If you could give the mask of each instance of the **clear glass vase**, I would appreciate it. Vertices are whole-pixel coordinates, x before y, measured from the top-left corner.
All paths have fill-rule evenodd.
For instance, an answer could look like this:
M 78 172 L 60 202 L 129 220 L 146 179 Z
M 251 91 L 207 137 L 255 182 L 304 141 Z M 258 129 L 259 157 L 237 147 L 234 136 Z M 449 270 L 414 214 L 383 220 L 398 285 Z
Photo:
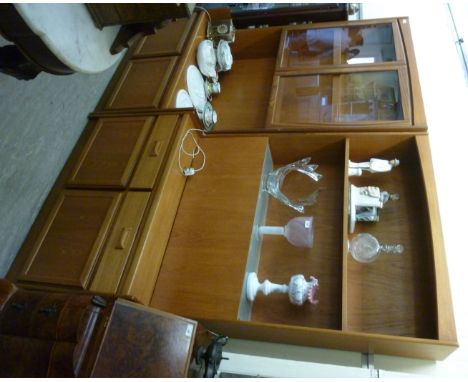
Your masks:
M 264 189 L 271 195 L 279 200 L 286 205 L 301 213 L 304 213 L 304 207 L 312 205 L 316 202 L 320 189 L 317 189 L 313 192 L 304 198 L 299 200 L 290 200 L 287 196 L 282 193 L 281 189 L 286 175 L 293 171 L 296 171 L 303 174 L 317 182 L 322 178 L 322 175 L 315 171 L 319 166 L 315 164 L 310 164 L 311 157 L 308 157 L 276 169 L 270 172 L 264 181 Z

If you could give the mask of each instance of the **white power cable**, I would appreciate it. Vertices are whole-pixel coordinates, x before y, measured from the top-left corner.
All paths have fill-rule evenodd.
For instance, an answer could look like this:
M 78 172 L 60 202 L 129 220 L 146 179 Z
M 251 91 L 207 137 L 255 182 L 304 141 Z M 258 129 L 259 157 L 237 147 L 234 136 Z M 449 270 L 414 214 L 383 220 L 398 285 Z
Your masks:
M 206 154 L 198 143 L 194 136 L 192 132 L 197 131 L 204 133 L 205 131 L 201 129 L 188 129 L 182 139 L 179 149 L 178 158 L 178 162 L 179 168 L 181 172 L 184 176 L 191 176 L 200 171 L 205 167 L 206 159 Z M 200 153 L 202 155 L 203 159 L 202 165 L 198 168 L 190 167 L 182 167 L 181 158 L 182 153 L 191 157 L 193 161 Z M 192 152 L 187 151 L 184 147 L 185 140 L 187 139 L 188 135 L 190 135 L 195 145 Z

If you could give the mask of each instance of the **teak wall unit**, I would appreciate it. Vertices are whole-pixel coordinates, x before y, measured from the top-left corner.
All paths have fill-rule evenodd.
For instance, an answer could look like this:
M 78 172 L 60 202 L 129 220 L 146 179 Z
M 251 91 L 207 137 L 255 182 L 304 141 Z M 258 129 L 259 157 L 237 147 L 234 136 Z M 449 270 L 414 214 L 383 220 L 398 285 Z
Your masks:
M 24 287 L 47 290 L 87 291 L 123 296 L 147 305 L 201 321 L 207 328 L 234 337 L 441 360 L 458 347 L 431 158 L 420 88 L 407 18 L 239 30 L 232 48 L 234 59 L 232 70 L 220 74 L 222 92 L 212 100 L 219 118 L 213 133 L 196 136 L 207 156 L 206 168 L 191 178 L 182 177 L 177 163 L 181 139 L 189 128 L 202 126 L 192 109 L 174 109 L 177 90 L 185 87 L 185 72 L 189 64 L 195 64 L 197 46 L 206 36 L 207 16 L 197 13 L 189 20 L 180 20 L 163 33 L 146 37 L 131 49 L 109 85 L 34 224 L 7 277 Z M 280 166 L 311 155 L 324 177 L 319 186 L 324 187 L 317 204 L 305 210 L 315 218 L 315 242 L 311 251 L 292 247 L 282 238 L 268 237 L 255 247 L 254 224 L 283 225 L 298 213 L 260 192 L 262 179 L 269 166 Z M 348 229 L 348 185 L 374 185 L 401 195 L 400 200 L 384 207 L 379 224 L 358 224 L 356 233 L 366 230 L 383 242 L 401 242 L 407 247 L 403 256 L 383 256 L 367 266 L 355 262 L 347 253 Z M 257 271 L 259 278 L 285 284 L 293 274 L 315 275 L 320 281 L 319 305 L 291 306 L 285 295 L 258 296 L 253 305 L 246 302 L 244 288 L 246 271 Z M 398 158 L 402 164 L 389 173 L 347 178 L 348 160 L 365 161 L 371 157 Z M 374 62 L 349 64 L 347 55 L 355 48 L 345 45 L 346 37 L 359 35 L 365 28 L 371 28 L 377 41 L 359 44 L 359 52 L 375 53 Z M 290 175 L 283 189 L 291 196 L 303 195 L 316 186 L 295 175 Z M 324 34 L 323 55 L 318 55 L 306 42 Z M 314 110 L 298 122 L 287 110 L 307 111 Z M 379 77 L 375 74 L 387 71 L 397 75 Z M 290 103 L 296 97 L 308 107 Z M 192 159 L 185 157 L 182 165 L 187 166 Z M 370 82 L 361 74 L 371 73 Z M 384 40 L 384 48 L 376 48 Z

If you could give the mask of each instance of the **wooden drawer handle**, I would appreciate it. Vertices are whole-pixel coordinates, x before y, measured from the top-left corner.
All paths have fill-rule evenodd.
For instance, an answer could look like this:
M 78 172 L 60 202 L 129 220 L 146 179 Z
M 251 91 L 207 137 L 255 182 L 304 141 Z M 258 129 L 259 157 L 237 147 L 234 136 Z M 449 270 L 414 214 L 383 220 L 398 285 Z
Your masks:
M 158 156 L 160 155 L 163 143 L 163 141 L 155 141 L 155 143 L 153 149 L 150 154 L 152 156 Z
M 125 249 L 129 235 L 130 235 L 131 230 L 130 228 L 126 228 L 124 227 L 121 232 L 121 234 L 119 240 L 117 244 L 116 249 Z

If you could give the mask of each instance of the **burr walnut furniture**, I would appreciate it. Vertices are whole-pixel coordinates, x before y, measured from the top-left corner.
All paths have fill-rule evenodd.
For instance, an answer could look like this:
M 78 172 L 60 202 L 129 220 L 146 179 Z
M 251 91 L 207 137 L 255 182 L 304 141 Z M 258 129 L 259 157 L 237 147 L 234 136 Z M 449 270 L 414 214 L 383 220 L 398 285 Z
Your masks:
M 207 328 L 234 337 L 441 360 L 457 348 L 457 343 L 440 220 L 426 124 L 407 18 L 319 24 L 312 26 L 262 28 L 237 31 L 232 71 L 220 74 L 222 92 L 212 102 L 219 116 L 214 132 L 197 138 L 208 158 L 204 170 L 187 179 L 181 175 L 177 162 L 179 146 L 186 129 L 201 126 L 192 109 L 173 110 L 177 90 L 185 87 L 185 69 L 196 62 L 196 47 L 205 35 L 207 17 L 200 13 L 192 22 L 179 52 L 153 42 L 157 35 L 147 37 L 130 52 L 110 84 L 42 210 L 8 275 L 27 288 L 76 291 L 85 290 L 126 296 L 144 304 L 203 322 Z M 314 247 L 310 251 L 294 248 L 281 238 L 268 238 L 252 252 L 253 227 L 264 218 L 268 225 L 284 225 L 295 213 L 273 199 L 265 199 L 260 187 L 267 166 L 280 166 L 310 155 L 324 177 L 318 203 L 306 210 L 316 218 Z M 356 227 L 372 233 L 382 241 L 401 241 L 407 249 L 402 257 L 384 257 L 369 265 L 356 264 L 347 253 L 347 223 L 348 185 L 373 185 L 401 194 L 401 200 L 384 208 L 380 223 Z M 294 273 L 314 274 L 320 280 L 319 306 L 292 307 L 285 296 L 258 297 L 252 307 L 246 303 L 243 289 L 246 272 L 254 270 L 274 282 L 287 282 Z M 392 172 L 347 179 L 347 160 L 364 161 L 371 157 L 398 158 L 402 164 Z M 292 175 L 286 189 L 293 195 L 304 195 L 312 185 Z M 331 50 L 319 57 L 306 41 L 315 40 L 319 29 Z M 351 56 L 365 53 L 369 62 L 347 63 Z M 342 43 L 352 36 L 357 39 L 359 48 Z M 376 40 L 369 46 L 369 30 Z M 287 112 L 292 107 L 300 118 Z M 190 157 L 185 157 L 183 166 L 190 164 Z
M 187 377 L 195 344 L 200 345 L 205 343 L 203 329 L 194 321 L 142 306 L 122 299 L 106 298 L 89 294 L 66 294 L 32 291 L 17 288 L 6 280 L 0 278 L 0 347 L 2 354 L 0 361 L 0 375 L 7 378 L 18 377 L 170 377 Z

